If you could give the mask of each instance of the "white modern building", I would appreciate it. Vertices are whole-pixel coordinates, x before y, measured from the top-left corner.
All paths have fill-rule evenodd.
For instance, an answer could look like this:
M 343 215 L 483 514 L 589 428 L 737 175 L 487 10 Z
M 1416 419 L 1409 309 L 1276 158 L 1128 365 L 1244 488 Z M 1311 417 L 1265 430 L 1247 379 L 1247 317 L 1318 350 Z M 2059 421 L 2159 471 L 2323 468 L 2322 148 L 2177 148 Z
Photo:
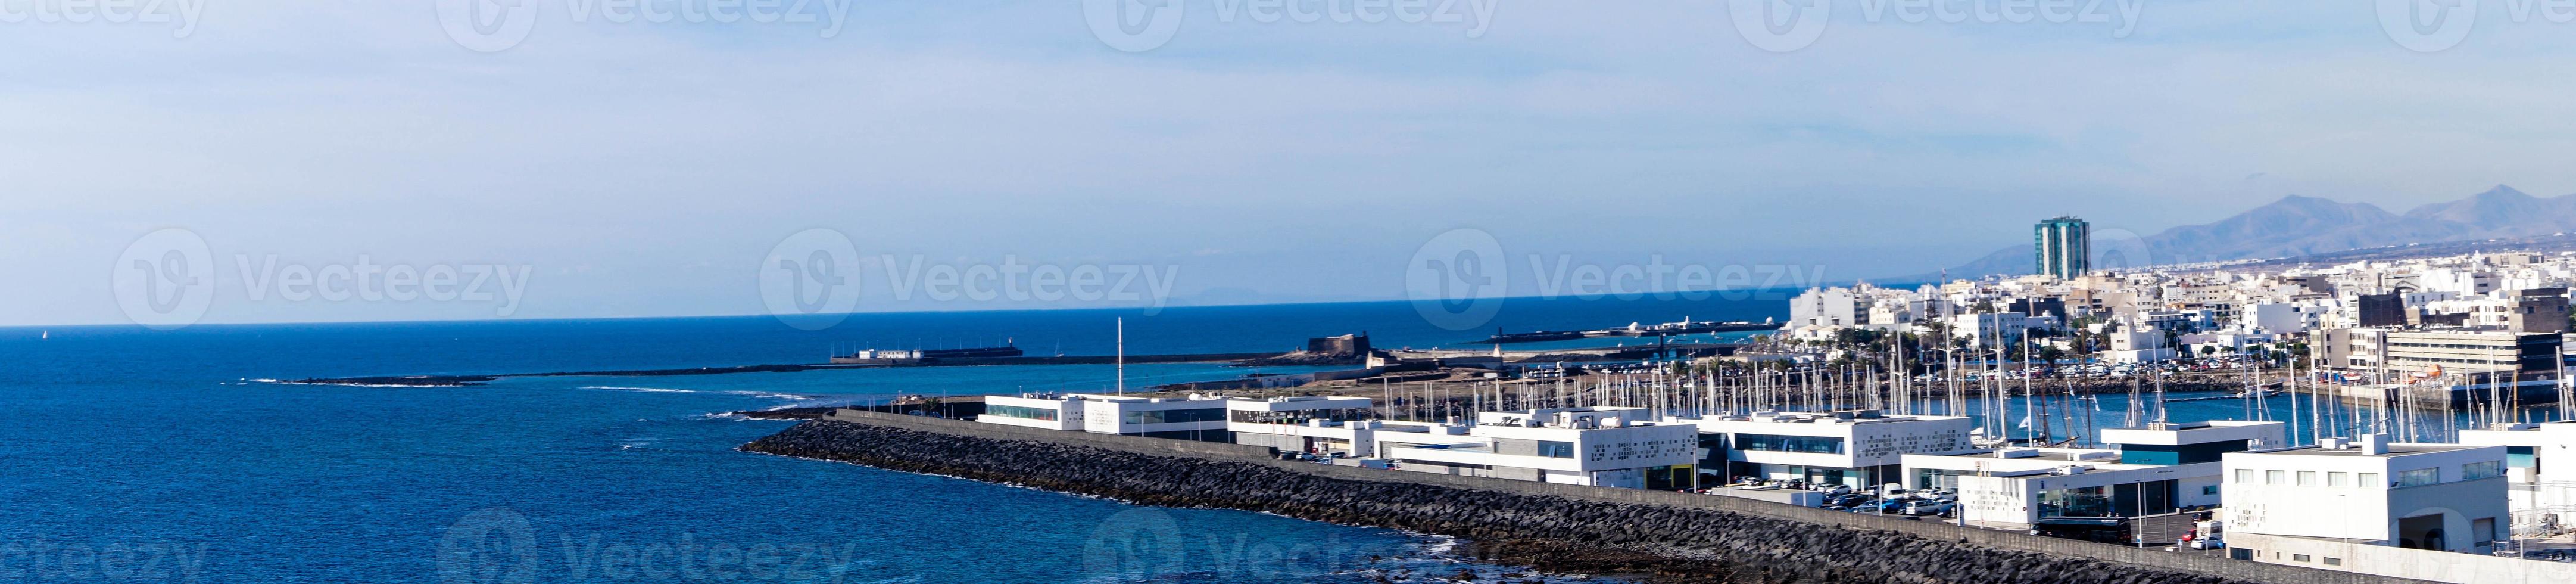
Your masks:
M 1399 470 L 1607 487 L 1676 490 L 1696 488 L 1694 464 L 1698 453 L 1698 428 L 1688 424 L 1660 424 L 1643 420 L 1650 412 L 1643 408 L 1592 408 L 1586 407 L 1479 413 L 1475 425 L 1464 435 L 1447 442 L 1381 447 Z
M 2224 514 L 2233 558 L 2378 573 L 2373 566 L 2355 564 L 2355 554 L 2323 555 L 2311 552 L 2356 546 L 2385 546 L 2421 550 L 2480 553 L 2491 550 L 2491 543 L 2509 535 L 2504 446 L 2389 443 L 2383 434 L 2352 440 L 2330 437 L 2320 445 L 2225 454 Z
M 1951 452 L 1967 449 L 1972 420 L 1963 416 L 1886 416 L 1874 410 L 1826 413 L 1757 412 L 1753 415 L 1676 420 L 1695 425 L 1705 437 L 1708 459 L 1703 465 L 1718 465 L 1730 483 L 1739 477 L 1767 479 L 1804 479 L 1815 484 L 1838 484 L 1861 488 L 1901 481 L 1904 454 Z
M 2173 360 L 2178 356 L 2176 349 L 2168 344 L 2163 330 L 2133 327 L 2129 329 L 2105 334 L 2109 341 L 2109 350 L 2103 353 L 2103 359 L 2113 363 L 2143 363 Z
M 1062 430 L 1078 430 L 1095 433 L 1219 442 L 1232 442 L 1232 435 L 1227 429 L 1227 400 L 1201 395 L 1178 398 L 1129 397 L 1087 394 L 1025 394 L 1020 396 L 986 396 L 986 412 L 976 418 L 977 422 Z
M 2212 421 L 2105 430 L 2100 435 L 2113 449 L 2031 448 L 1988 449 L 1903 457 L 1908 489 L 1955 489 L 1959 494 L 1961 519 L 1977 524 L 2019 529 L 2049 518 L 2135 518 L 2217 506 L 2221 501 L 2221 458 L 2224 454 L 2286 443 L 2286 424 L 2279 422 Z
M 2493 446 L 2505 448 L 2505 472 L 2513 518 L 2513 531 L 2517 534 L 2534 534 L 2558 531 L 2576 526 L 2576 422 L 2550 422 L 2507 425 L 2493 430 L 2462 430 L 2459 441 L 2467 446 Z
M 1063 431 L 1083 430 L 1082 402 L 1077 395 L 1065 395 L 1033 393 L 1014 396 L 984 396 L 985 411 L 974 419 L 978 422 Z
M 1452 442 L 1465 433 L 1466 427 L 1422 422 L 1405 422 L 1378 420 L 1369 398 L 1312 396 L 1227 400 L 1227 427 L 1237 443 L 1271 447 L 1283 452 L 1298 452 L 1325 455 L 1339 454 L 1354 458 L 1381 458 L 1383 446 Z

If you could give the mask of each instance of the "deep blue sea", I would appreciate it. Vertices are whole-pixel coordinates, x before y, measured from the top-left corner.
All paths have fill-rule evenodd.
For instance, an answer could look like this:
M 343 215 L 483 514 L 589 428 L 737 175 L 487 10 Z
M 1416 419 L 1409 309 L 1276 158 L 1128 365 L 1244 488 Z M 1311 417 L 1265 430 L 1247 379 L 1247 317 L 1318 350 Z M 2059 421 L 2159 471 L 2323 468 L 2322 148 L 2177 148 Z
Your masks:
M 857 466 L 738 453 L 731 448 L 791 424 L 720 416 L 719 412 L 876 399 L 899 394 L 983 394 L 1035 389 L 1097 390 L 1115 383 L 1111 366 L 923 368 L 640 378 L 517 378 L 466 388 L 379 388 L 280 384 L 254 380 L 392 374 L 549 372 L 818 362 L 837 347 L 954 347 L 1013 340 L 1032 354 L 1107 354 L 1114 349 L 1114 319 L 1124 316 L 1130 353 L 1292 350 L 1308 337 L 1370 331 L 1380 346 L 1461 346 L 1493 330 L 1439 330 L 1401 302 L 1203 308 L 857 315 L 831 330 L 801 331 L 768 317 L 294 325 L 202 325 L 162 333 L 129 326 L 0 328 L 0 582 L 615 582 L 648 581 L 900 582 L 1363 582 L 1368 568 L 1453 572 L 1439 538 L 1231 511 L 1166 509 Z M 1513 300 L 1494 324 L 1516 331 L 1785 316 L 1785 301 L 1648 300 Z M 1131 384 L 1230 378 L 1251 371 L 1201 364 L 1131 365 Z

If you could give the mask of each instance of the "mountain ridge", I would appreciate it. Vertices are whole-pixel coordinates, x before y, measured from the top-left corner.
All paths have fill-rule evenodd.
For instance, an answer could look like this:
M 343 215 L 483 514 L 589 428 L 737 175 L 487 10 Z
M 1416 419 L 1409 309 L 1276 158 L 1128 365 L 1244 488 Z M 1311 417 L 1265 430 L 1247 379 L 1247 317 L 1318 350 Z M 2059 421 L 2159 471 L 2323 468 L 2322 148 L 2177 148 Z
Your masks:
M 2142 238 L 2094 239 L 2094 266 L 2100 268 L 2288 257 L 2398 245 L 2546 235 L 2576 227 L 2576 194 L 2545 198 L 2533 196 L 2507 185 L 2497 185 L 2489 190 L 2457 200 L 2423 204 L 2397 215 L 2370 203 L 2346 203 L 2320 197 L 2293 194 L 2267 204 L 2209 223 L 2174 227 Z M 2034 272 L 2035 254 L 2028 245 L 2016 245 L 1950 269 L 1952 276 L 2025 275 Z

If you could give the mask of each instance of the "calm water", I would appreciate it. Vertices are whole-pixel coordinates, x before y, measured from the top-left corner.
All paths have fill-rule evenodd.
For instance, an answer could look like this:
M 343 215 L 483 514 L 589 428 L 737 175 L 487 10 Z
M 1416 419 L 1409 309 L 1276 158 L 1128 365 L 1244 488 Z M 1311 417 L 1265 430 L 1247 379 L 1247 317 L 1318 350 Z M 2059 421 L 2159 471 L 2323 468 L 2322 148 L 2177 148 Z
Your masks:
M 1114 383 L 1110 366 L 932 368 L 653 378 L 531 378 L 465 388 L 365 388 L 288 385 L 244 380 L 412 373 L 484 373 L 682 367 L 819 361 L 833 346 L 954 346 L 1013 339 L 1033 353 L 1108 354 L 1114 317 L 1125 316 L 1131 353 L 1286 350 L 1308 337 L 1369 330 L 1382 346 L 1455 346 L 1492 330 L 1449 331 L 1428 325 L 1404 302 L 1163 310 L 861 315 L 830 331 L 798 331 L 765 317 L 581 321 L 205 326 L 164 333 L 116 326 L 0 330 L 0 503 L 0 579 L 32 581 L 357 582 L 591 582 L 700 580 L 827 582 L 1031 582 L 1156 580 L 1180 582 L 1359 582 L 1355 570 L 1390 567 L 1447 572 L 1435 538 L 1232 511 L 1163 509 L 861 467 L 736 453 L 731 448 L 789 425 L 716 416 L 718 412 L 871 399 L 906 393 L 1002 394 L 1023 389 L 1098 389 Z M 1780 316 L 1785 302 L 1569 301 L 1510 303 L 1498 323 L 1516 330 Z M 1229 378 L 1249 371 L 1203 364 L 1131 365 L 1136 383 Z

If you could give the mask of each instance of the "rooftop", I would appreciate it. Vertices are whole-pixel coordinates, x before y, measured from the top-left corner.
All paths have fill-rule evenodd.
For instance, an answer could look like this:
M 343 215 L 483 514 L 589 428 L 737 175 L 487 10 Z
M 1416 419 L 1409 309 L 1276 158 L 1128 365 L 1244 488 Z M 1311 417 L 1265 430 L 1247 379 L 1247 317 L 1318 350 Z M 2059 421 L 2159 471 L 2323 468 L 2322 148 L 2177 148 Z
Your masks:
M 2454 444 L 2408 443 L 2392 443 L 2387 446 L 2385 453 L 2373 454 L 2360 447 L 2333 449 L 2312 445 L 2253 451 L 2243 453 L 2257 455 L 2287 455 L 2310 456 L 2386 458 L 2414 455 L 2461 451 L 2490 447 Z

